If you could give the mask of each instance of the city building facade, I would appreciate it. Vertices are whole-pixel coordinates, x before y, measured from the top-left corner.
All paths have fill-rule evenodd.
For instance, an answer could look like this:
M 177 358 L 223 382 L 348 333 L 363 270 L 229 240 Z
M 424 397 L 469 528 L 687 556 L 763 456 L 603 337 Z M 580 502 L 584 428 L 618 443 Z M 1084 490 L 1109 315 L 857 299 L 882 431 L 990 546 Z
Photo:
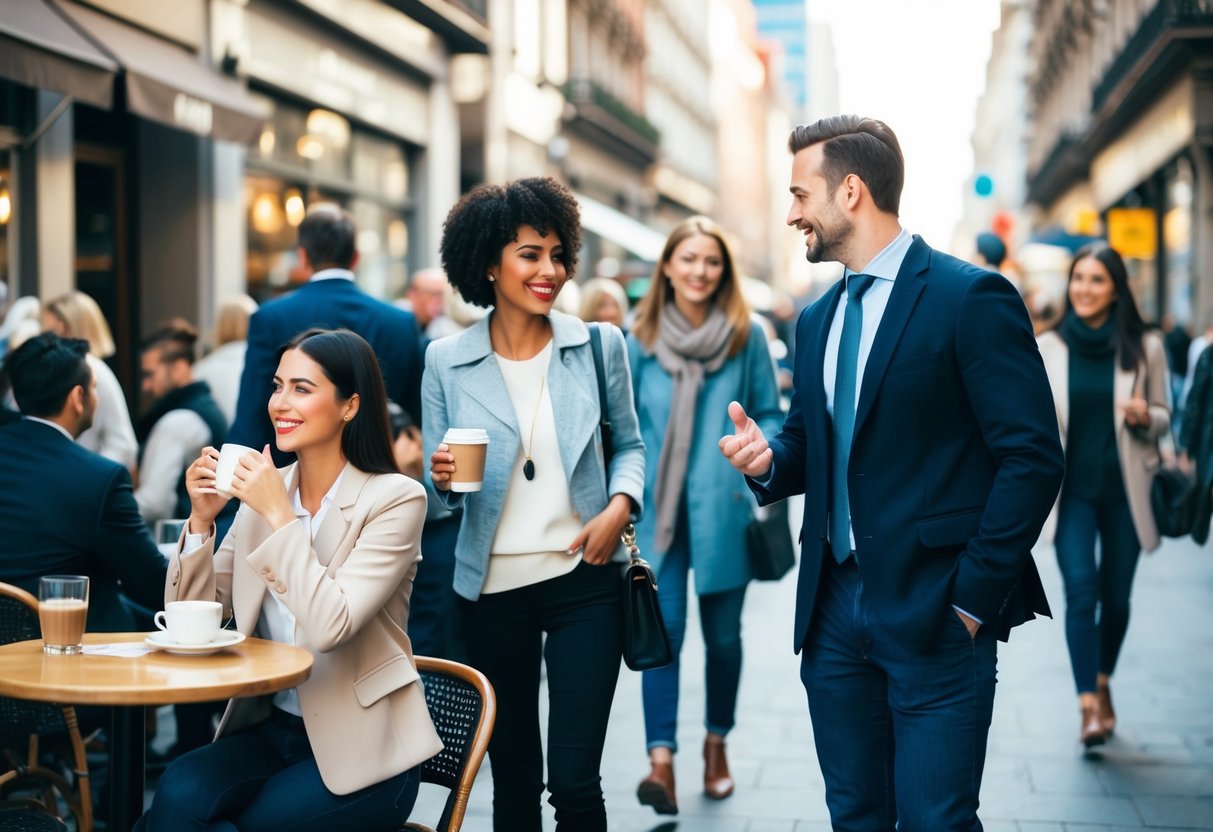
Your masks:
M 1028 90 L 1031 131 L 1027 163 L 1028 198 L 1037 228 L 1056 228 L 1070 237 L 1102 234 L 1127 257 L 1135 294 L 1147 320 L 1160 321 L 1165 316 L 1200 329 L 1213 318 L 1213 63 L 1213 1 L 1198 0 L 1035 0 L 1032 5 L 1031 71 Z

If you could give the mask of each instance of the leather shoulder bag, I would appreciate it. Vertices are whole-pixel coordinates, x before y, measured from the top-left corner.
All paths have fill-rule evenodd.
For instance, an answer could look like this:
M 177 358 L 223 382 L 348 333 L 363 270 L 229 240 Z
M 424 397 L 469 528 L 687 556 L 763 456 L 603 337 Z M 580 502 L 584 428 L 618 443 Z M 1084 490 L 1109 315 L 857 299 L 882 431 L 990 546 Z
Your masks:
M 638 671 L 661 668 L 671 664 L 673 656 L 657 595 L 658 586 L 654 572 L 648 562 L 643 559 L 637 546 L 634 523 L 628 522 L 621 534 L 621 540 L 629 553 L 629 563 L 625 571 L 622 586 L 624 615 L 623 658 L 628 668 Z M 600 430 L 609 495 L 610 465 L 614 448 L 607 396 L 601 330 L 597 324 L 592 323 L 588 325 L 598 387 L 600 410 Z

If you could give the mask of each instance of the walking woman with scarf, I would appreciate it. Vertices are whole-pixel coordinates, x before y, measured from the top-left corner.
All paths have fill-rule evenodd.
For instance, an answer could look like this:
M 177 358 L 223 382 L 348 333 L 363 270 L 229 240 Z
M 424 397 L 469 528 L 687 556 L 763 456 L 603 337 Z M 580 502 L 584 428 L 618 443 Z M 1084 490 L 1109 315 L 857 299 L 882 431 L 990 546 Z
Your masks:
M 1170 419 L 1167 397 L 1168 374 L 1162 337 L 1146 329 L 1130 289 L 1127 270 L 1120 254 L 1100 241 L 1078 250 L 1070 268 L 1066 312 L 1060 324 L 1037 339 L 1054 397 L 1067 464 L 1060 497 L 1042 532 L 1042 542 L 1053 541 L 1065 589 L 1066 604 L 1065 629 L 1081 715 L 1080 742 L 1087 748 L 1104 743 L 1116 727 L 1109 683 L 1127 630 L 1132 582 L 1141 551 L 1158 549 L 1160 538 L 1150 504 L 1151 478 L 1160 463 L 1158 440 L 1167 430 Z
M 727 405 L 737 400 L 768 435 L 777 432 L 783 419 L 774 369 L 763 330 L 751 317 L 724 233 L 716 223 L 705 217 L 690 217 L 674 229 L 667 240 L 647 293 L 640 303 L 628 344 L 636 405 L 646 449 L 657 464 L 646 469 L 643 519 L 637 525 L 638 544 L 657 572 L 659 598 L 675 658 L 669 667 L 644 672 L 642 685 L 647 744 L 652 771 L 638 786 L 638 800 L 661 814 L 677 814 L 673 761 L 679 692 L 680 652 L 686 629 L 688 574 L 693 571 L 706 653 L 706 694 L 704 794 L 722 800 L 734 792 L 725 754 L 725 737 L 733 726 L 742 663 L 741 612 L 750 572 L 746 556 L 746 528 L 752 516 L 753 497 L 718 449 L 718 438 L 731 432 Z

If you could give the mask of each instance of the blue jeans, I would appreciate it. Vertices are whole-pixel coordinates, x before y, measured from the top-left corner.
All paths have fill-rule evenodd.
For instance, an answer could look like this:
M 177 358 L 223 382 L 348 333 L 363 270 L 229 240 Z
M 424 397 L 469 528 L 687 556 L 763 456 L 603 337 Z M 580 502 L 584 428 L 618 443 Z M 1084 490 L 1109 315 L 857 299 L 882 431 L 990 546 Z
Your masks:
M 647 748 L 665 747 L 677 751 L 676 730 L 679 694 L 680 654 L 686 631 L 690 553 L 684 513 L 672 544 L 661 565 L 658 577 L 658 598 L 668 633 L 674 658 L 670 666 L 642 673 L 642 688 Z M 708 732 L 724 736 L 733 728 L 742 666 L 741 614 L 745 593 L 743 586 L 738 589 L 699 596 L 701 627 L 706 649 L 705 689 L 706 709 L 705 727 Z
M 807 694 L 818 757 L 826 787 L 826 799 L 834 832 L 961 832 L 981 832 L 977 809 L 993 703 L 996 671 L 996 635 L 994 627 L 981 627 L 973 638 L 950 606 L 939 610 L 941 624 L 933 645 L 927 651 L 908 648 L 870 610 L 859 571 L 852 558 L 840 566 L 827 556 L 810 629 L 802 654 L 801 677 Z
M 1080 693 L 1095 692 L 1097 673 L 1112 674 L 1125 636 L 1129 617 L 1131 587 L 1141 549 L 1122 484 L 1117 483 L 1095 502 L 1063 493 L 1060 501 L 1055 546 L 1066 595 L 1066 635 L 1076 689 Z M 1097 537 L 1099 542 L 1099 559 L 1095 556 Z
M 185 832 L 190 829 L 211 832 L 328 832 L 339 829 L 357 829 L 364 832 L 397 830 L 408 817 L 418 794 L 419 776 L 416 768 L 347 795 L 334 795 L 323 785 L 301 719 L 275 709 L 270 719 L 179 757 L 167 768 L 158 785 L 150 809 L 135 826 L 136 832 Z

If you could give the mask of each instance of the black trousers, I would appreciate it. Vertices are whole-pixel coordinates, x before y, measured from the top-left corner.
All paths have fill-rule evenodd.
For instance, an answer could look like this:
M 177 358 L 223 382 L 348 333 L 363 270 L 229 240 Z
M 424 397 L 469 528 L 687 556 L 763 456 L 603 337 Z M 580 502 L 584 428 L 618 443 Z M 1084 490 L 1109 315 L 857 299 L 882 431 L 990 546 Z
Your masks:
M 460 599 L 466 644 L 473 665 L 486 674 L 496 690 L 498 713 L 489 751 L 494 787 L 494 832 L 542 832 L 541 798 L 544 788 L 544 762 L 539 721 L 540 660 L 546 661 L 549 702 L 547 765 L 549 801 L 555 809 L 558 832 L 602 832 L 607 829 L 600 770 L 609 714 L 621 664 L 621 565 L 592 566 L 583 562 L 567 575 L 522 588 L 482 596 L 476 603 Z

